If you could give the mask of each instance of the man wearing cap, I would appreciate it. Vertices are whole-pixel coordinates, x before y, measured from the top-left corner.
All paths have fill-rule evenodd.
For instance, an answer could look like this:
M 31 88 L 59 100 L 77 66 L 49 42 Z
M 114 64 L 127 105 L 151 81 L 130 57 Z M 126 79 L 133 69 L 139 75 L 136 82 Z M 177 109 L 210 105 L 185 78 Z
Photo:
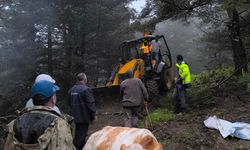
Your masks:
M 49 75 L 45 74 L 41 74 L 37 76 L 35 80 L 35 83 L 40 81 L 45 80 L 53 83 L 54 85 L 56 81 Z M 30 98 L 26 103 L 25 108 L 28 108 L 34 106 L 32 98 Z M 52 109 L 58 113 L 61 114 L 61 113 L 58 107 L 55 105 Z
M 23 110 L 18 118 L 12 121 L 8 125 L 8 131 L 9 133 L 5 145 L 5 150 L 24 149 L 40 150 L 44 149 L 51 150 L 76 150 L 73 144 L 73 140 L 69 124 L 64 120 L 62 116 L 53 110 L 53 108 L 57 102 L 56 93 L 60 88 L 49 81 L 43 80 L 37 82 L 33 84 L 32 89 L 32 97 L 34 106 Z
M 144 85 L 140 79 L 138 78 L 133 78 L 133 72 L 130 70 L 128 70 L 125 75 L 127 79 L 122 82 L 120 86 L 120 89 L 122 97 L 122 103 L 124 115 L 124 126 L 127 127 L 137 127 L 138 118 L 139 116 L 139 112 L 141 111 L 142 105 L 144 102 L 144 100 L 148 101 L 148 93 Z
M 86 142 L 86 138 L 88 130 L 89 124 L 95 119 L 95 115 L 96 111 L 95 102 L 91 89 L 86 85 L 87 81 L 87 76 L 83 73 L 79 73 L 77 76 L 77 81 L 75 85 L 69 90 L 68 95 L 71 115 L 74 117 L 75 127 L 75 133 L 74 144 L 77 149 L 77 150 L 81 150 L 85 144 Z

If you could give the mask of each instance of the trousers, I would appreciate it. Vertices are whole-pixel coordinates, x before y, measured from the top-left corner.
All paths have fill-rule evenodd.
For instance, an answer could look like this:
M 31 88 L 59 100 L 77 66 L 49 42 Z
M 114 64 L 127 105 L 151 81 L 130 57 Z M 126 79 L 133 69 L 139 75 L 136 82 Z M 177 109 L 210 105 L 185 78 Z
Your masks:
M 86 138 L 89 126 L 89 123 L 75 123 L 75 137 L 73 142 L 77 150 L 82 150 L 82 149 L 86 142 Z
M 138 120 L 139 114 L 140 110 L 141 112 L 141 107 L 139 106 L 137 107 L 127 107 L 123 108 L 124 118 L 124 127 L 137 127 Z

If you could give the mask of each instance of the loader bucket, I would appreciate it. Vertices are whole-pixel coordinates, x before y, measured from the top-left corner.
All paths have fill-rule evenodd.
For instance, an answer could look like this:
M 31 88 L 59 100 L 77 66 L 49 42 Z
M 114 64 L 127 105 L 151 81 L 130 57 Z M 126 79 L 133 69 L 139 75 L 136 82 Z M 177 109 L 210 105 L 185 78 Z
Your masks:
M 102 96 L 106 96 L 104 97 L 109 96 L 107 97 L 112 96 L 119 96 L 120 94 L 120 86 L 118 85 L 113 85 L 115 86 L 110 86 L 96 87 L 92 88 L 92 89 L 94 96 L 99 96 L 97 97 Z M 99 101 L 98 98 L 97 101 Z
M 120 85 L 116 85 L 114 86 L 110 86 L 98 87 L 92 88 L 93 94 L 96 102 L 96 106 L 98 110 L 106 111 L 112 111 L 113 108 L 120 108 L 121 106 Z
M 98 118 L 94 123 L 94 124 L 90 126 L 89 131 L 89 133 L 93 133 L 95 131 L 102 129 L 104 125 L 105 126 L 109 125 L 112 126 L 122 126 L 123 124 L 122 108 L 121 101 L 120 90 L 120 86 L 118 85 L 114 86 L 108 86 L 92 88 L 93 94 L 95 98 L 96 102 L 96 110 L 97 110 L 96 114 Z

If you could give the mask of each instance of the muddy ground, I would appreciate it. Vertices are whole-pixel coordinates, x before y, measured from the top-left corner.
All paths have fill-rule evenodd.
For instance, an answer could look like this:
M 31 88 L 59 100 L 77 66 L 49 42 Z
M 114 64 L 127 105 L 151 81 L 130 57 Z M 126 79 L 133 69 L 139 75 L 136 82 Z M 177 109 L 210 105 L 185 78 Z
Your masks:
M 160 140 L 166 149 L 176 150 L 183 149 L 195 149 L 199 150 L 216 149 L 226 150 L 239 149 L 250 149 L 250 142 L 248 141 L 230 137 L 223 139 L 218 130 L 211 129 L 205 128 L 203 121 L 209 116 L 215 115 L 218 117 L 232 122 L 239 121 L 250 123 L 250 97 L 249 95 L 240 98 L 240 99 L 234 96 L 230 97 L 221 98 L 217 98 L 211 99 L 211 103 L 209 105 L 195 108 L 191 110 L 193 112 L 180 116 L 176 116 L 176 119 L 166 122 L 161 123 L 154 132 L 155 136 Z
M 215 115 L 219 118 L 227 120 L 232 122 L 239 121 L 250 123 L 250 94 L 242 93 L 237 91 L 237 94 L 219 97 L 215 97 L 209 100 L 204 100 L 204 103 L 200 103 L 191 107 L 189 112 L 182 115 L 176 115 L 175 119 L 169 121 L 163 122 L 159 124 L 154 126 L 154 130 L 152 131 L 156 137 L 163 145 L 164 149 L 175 150 L 188 149 L 199 150 L 218 149 L 222 150 L 243 149 L 250 149 L 250 141 L 242 140 L 235 138 L 229 137 L 224 140 L 218 131 L 213 129 L 209 129 L 204 126 L 203 121 L 209 117 Z M 118 126 L 122 126 L 122 116 L 116 115 L 115 116 L 109 115 L 100 115 L 95 123 L 90 126 L 90 134 L 106 125 Z M 98 106 L 99 112 L 115 112 L 122 111 L 118 100 L 115 101 L 116 104 L 111 104 L 109 100 L 103 103 L 106 105 Z
M 176 115 L 174 119 L 170 121 L 162 122 L 160 124 L 154 125 L 154 130 L 152 131 L 156 137 L 162 144 L 166 150 L 180 150 L 184 149 L 201 150 L 212 150 L 216 149 L 225 150 L 237 150 L 250 149 L 250 141 L 242 140 L 235 138 L 230 137 L 223 139 L 218 130 L 209 129 L 204 126 L 203 121 L 209 116 L 215 115 L 219 118 L 227 120 L 232 122 L 239 121 L 250 123 L 250 94 L 238 92 L 235 94 L 228 95 L 226 96 L 214 97 L 211 99 L 205 99 L 204 102 L 200 102 L 190 107 L 190 112 L 186 113 L 182 115 Z M 89 135 L 94 132 L 102 128 L 107 125 L 116 126 L 122 126 L 123 122 L 122 116 L 118 114 L 122 111 L 120 103 L 119 98 L 113 97 L 107 98 L 100 98 L 97 104 L 99 116 L 98 114 L 98 119 L 91 125 L 89 131 Z M 1 119 L 0 134 L 4 136 L 4 125 L 9 121 Z M 2 147 L 4 137 L 0 137 L 0 150 Z M 105 113 L 109 113 L 112 112 L 119 112 L 115 115 L 104 115 Z
M 89 135 L 94 132 L 101 129 L 105 126 L 109 125 L 110 126 L 121 126 L 123 125 L 122 110 L 121 103 L 119 97 L 104 97 L 102 98 L 98 97 L 97 105 L 97 120 L 94 121 L 90 126 L 88 135 Z

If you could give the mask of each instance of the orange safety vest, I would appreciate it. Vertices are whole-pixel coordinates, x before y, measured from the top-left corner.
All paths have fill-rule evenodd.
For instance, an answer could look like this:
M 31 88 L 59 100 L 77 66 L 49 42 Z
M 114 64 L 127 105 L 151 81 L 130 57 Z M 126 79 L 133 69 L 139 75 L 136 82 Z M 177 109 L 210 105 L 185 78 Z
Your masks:
M 144 54 L 148 54 L 151 50 L 152 46 L 151 45 L 149 46 L 143 46 L 145 45 L 142 46 L 143 52 Z

